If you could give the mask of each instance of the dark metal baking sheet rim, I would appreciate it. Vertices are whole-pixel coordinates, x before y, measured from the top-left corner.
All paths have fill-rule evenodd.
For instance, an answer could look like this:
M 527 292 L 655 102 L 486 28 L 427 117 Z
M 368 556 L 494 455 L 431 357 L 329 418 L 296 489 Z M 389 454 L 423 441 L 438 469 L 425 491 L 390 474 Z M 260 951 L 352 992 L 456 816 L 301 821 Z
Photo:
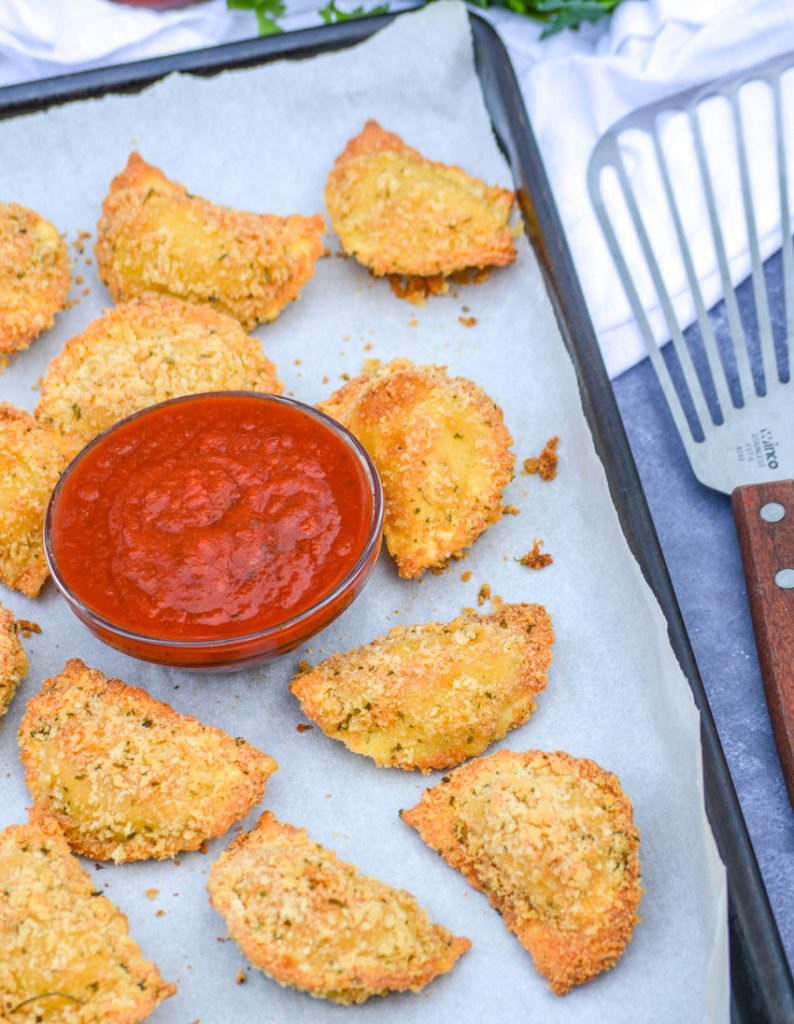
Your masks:
M 583 406 L 626 538 L 666 616 L 671 643 L 690 684 L 701 718 L 706 810 L 728 874 L 731 963 L 731 1016 L 735 1024 L 788 1024 L 794 1020 L 794 983 L 749 837 L 638 474 L 591 323 L 542 162 L 506 50 L 491 24 L 471 13 L 477 70 L 497 138 L 510 164 L 531 242 L 537 252 L 564 340 L 577 370 Z M 399 15 L 383 15 L 98 69 L 0 88 L 0 120 L 112 92 L 136 92 L 174 70 L 206 75 L 283 58 L 298 59 L 348 47 L 368 38 Z

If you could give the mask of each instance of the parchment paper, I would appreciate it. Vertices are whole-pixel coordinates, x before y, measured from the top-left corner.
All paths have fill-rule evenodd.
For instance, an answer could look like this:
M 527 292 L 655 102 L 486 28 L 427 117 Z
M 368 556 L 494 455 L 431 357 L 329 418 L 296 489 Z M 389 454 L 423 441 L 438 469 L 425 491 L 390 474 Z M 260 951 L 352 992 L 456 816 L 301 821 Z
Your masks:
M 532 252 L 522 239 L 517 264 L 419 309 L 397 299 L 352 260 L 324 259 L 300 300 L 258 334 L 291 394 L 313 404 L 360 370 L 365 357 L 440 363 L 477 381 L 503 407 L 519 465 L 558 433 L 561 468 L 552 484 L 519 473 L 504 495 L 521 513 L 506 517 L 478 540 L 466 560 L 418 582 L 400 581 L 385 554 L 367 590 L 343 617 L 306 647 L 261 668 L 232 676 L 207 676 L 138 663 L 100 644 L 73 619 L 51 584 L 35 603 L 4 589 L 1 601 L 44 630 L 26 642 L 32 668 L 0 730 L 0 826 L 24 820 L 28 801 L 14 736 L 26 700 L 73 655 L 258 745 L 280 762 L 263 804 L 371 874 L 412 891 L 435 919 L 473 940 L 471 953 L 419 995 L 395 995 L 346 1009 L 284 989 L 249 967 L 205 897 L 205 877 L 229 836 L 172 862 L 87 869 L 129 916 L 134 937 L 180 991 L 150 1018 L 158 1024 L 233 1024 L 245 1022 L 537 1022 L 541 1024 L 691 1024 L 729 1020 L 725 879 L 703 811 L 698 720 L 689 689 L 669 646 L 663 618 L 624 541 L 580 405 L 577 384 Z M 546 604 L 558 634 L 549 681 L 534 718 L 495 746 L 556 749 L 591 758 L 618 774 L 634 805 L 642 838 L 643 920 L 618 967 L 563 998 L 554 997 L 488 902 L 436 856 L 396 815 L 439 777 L 378 768 L 315 730 L 297 733 L 301 713 L 287 686 L 297 662 L 363 643 L 396 624 L 449 619 L 473 604 L 484 581 L 506 600 Z M 82 102 L 0 124 L 0 197 L 36 208 L 74 239 L 80 228 L 94 232 L 102 198 L 133 147 L 192 191 L 236 207 L 280 213 L 322 211 L 325 175 L 345 143 L 372 116 L 431 157 L 460 165 L 489 181 L 509 184 L 509 171 L 495 144 L 474 69 L 465 7 L 444 1 L 404 18 L 352 51 L 205 79 L 175 75 L 137 95 Z M 0 398 L 33 410 L 38 378 L 66 340 L 112 303 L 85 256 L 74 260 L 77 303 L 0 377 Z M 543 539 L 554 565 L 534 573 L 516 562 L 536 537 Z M 475 316 L 475 327 L 461 325 L 458 316 Z M 242 967 L 249 980 L 235 984 Z

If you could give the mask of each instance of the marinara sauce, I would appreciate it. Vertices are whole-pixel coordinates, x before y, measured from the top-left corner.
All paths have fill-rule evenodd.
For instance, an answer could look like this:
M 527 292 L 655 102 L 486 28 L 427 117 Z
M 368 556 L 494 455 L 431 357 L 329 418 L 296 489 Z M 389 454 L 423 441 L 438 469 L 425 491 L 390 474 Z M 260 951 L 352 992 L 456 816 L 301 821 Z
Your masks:
M 121 630 L 166 641 L 209 641 L 255 634 L 301 615 L 334 591 L 353 570 L 372 536 L 374 490 L 363 460 L 343 430 L 315 411 L 285 399 L 241 393 L 215 393 L 174 400 L 138 413 L 101 436 L 72 463 L 57 489 L 48 518 L 50 554 L 59 584 L 91 612 Z

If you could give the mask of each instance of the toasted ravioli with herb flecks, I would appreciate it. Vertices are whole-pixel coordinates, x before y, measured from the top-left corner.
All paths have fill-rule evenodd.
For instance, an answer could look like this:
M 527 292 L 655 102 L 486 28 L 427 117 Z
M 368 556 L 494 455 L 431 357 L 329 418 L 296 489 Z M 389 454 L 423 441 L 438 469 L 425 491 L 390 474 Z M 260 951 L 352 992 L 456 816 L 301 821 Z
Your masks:
M 417 577 L 425 570 L 442 568 L 450 557 L 459 555 L 485 530 L 502 516 L 501 492 L 513 477 L 514 457 L 501 410 L 483 390 L 467 378 L 450 378 L 442 366 L 417 366 L 405 359 L 398 359 L 351 380 L 318 407 L 345 425 L 367 449 L 381 476 L 385 500 L 384 535 L 401 577 Z
M 19 684 L 26 674 L 28 666 L 27 658 L 21 643 L 13 614 L 7 609 L 0 605 L 0 719 L 4 715 L 8 708 Z
M 14 825 L 0 832 L 0 971 L 0 1020 L 9 1024 L 137 1024 L 147 1018 L 163 1000 L 177 992 L 175 986 L 163 980 L 156 966 L 147 960 L 129 934 L 127 918 L 96 886 L 70 849 L 55 823 L 44 813 L 34 810 L 27 825 Z
M 638 851 L 640 835 L 633 821 L 631 804 L 616 777 L 589 759 L 576 759 L 565 753 L 532 750 L 522 753 L 503 750 L 457 769 L 423 794 L 420 804 L 400 816 L 473 885 L 484 893 L 531 956 L 538 971 L 548 979 L 551 990 L 560 995 L 613 966 L 624 952 L 639 919 L 636 913 L 641 895 Z
M 34 804 L 52 814 L 74 852 L 97 859 L 122 862 L 175 856 L 180 851 L 197 849 L 205 840 L 221 834 L 262 799 L 267 779 L 277 767 L 276 761 L 243 740 L 182 714 L 138 689 L 87 667 L 81 660 L 71 659 L 61 674 L 45 681 L 39 694 L 29 701 L 19 729 L 20 753 Z
M 7 403 L 0 403 L 0 581 L 30 597 L 37 596 L 48 576 L 43 543 L 43 527 L 46 510 L 52 491 L 68 461 L 67 455 L 57 434 L 37 423 L 30 414 Z
M 188 192 L 185 187 L 167 178 L 162 171 L 145 162 L 137 153 L 131 153 L 126 169 L 114 178 L 102 208 L 95 251 L 99 273 L 116 303 L 151 294 L 164 294 L 211 306 L 236 318 L 246 330 L 275 319 L 288 303 L 298 298 L 301 289 L 312 277 L 317 259 L 323 254 L 323 216 L 257 214 L 225 208 Z
M 439 975 L 448 972 L 470 945 L 469 939 L 456 937 L 441 926 L 433 923 L 409 893 L 360 874 L 354 866 L 338 859 L 334 852 L 309 839 L 306 831 L 278 821 L 271 813 L 265 811 L 255 829 L 233 841 L 211 869 L 208 886 L 212 905 L 225 919 L 230 933 L 250 961 L 279 983 L 346 1006 L 394 991 L 418 991 Z
M 484 616 L 468 614 L 446 624 L 434 623 L 399 628 L 361 648 L 332 656 L 293 680 L 291 688 L 306 713 L 328 736 L 342 741 L 351 751 L 371 757 L 378 765 L 427 770 L 449 768 L 480 752 L 511 729 L 523 724 L 535 710 L 535 695 L 545 687 L 553 639 L 552 625 L 545 609 L 537 604 L 503 605 L 498 612 Z
M 54 315 L 65 307 L 70 286 L 70 269 L 67 248 L 54 225 L 20 204 L 0 202 L 0 357 L 26 349 L 35 337 L 54 324 Z
M 507 265 L 517 258 L 509 220 L 515 193 L 497 186 L 489 186 L 456 167 L 432 161 L 405 144 L 398 135 L 385 131 L 375 120 L 368 121 L 360 134 L 349 141 L 329 175 L 324 196 L 331 223 L 345 250 L 379 277 L 386 274 L 412 278 L 438 278 L 428 293 L 446 290 L 439 286 L 447 276 L 469 269 Z
M 75 453 L 101 431 L 124 417 L 156 403 L 179 396 L 215 391 L 250 391 L 280 394 L 283 389 L 272 362 L 263 355 L 259 340 L 246 334 L 237 320 L 209 308 L 162 296 L 125 303 L 104 314 L 67 343 L 61 354 L 51 362 L 41 384 L 41 397 L 36 410 L 37 420 L 58 430 Z

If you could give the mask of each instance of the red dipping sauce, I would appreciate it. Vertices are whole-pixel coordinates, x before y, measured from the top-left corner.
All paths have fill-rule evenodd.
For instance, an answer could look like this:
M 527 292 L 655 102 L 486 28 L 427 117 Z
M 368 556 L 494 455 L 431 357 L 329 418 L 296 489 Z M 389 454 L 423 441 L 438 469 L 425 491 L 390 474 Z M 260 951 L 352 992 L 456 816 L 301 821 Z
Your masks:
M 178 398 L 133 415 L 99 436 L 69 465 L 52 498 L 45 528 L 46 551 L 54 579 L 79 617 L 103 639 L 137 657 L 194 667 L 249 663 L 291 648 L 336 617 L 351 601 L 371 573 L 381 541 L 382 499 L 377 474 L 363 449 L 347 431 L 324 414 L 288 399 L 234 392 Z

